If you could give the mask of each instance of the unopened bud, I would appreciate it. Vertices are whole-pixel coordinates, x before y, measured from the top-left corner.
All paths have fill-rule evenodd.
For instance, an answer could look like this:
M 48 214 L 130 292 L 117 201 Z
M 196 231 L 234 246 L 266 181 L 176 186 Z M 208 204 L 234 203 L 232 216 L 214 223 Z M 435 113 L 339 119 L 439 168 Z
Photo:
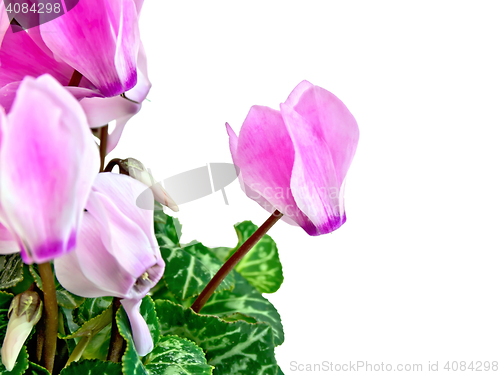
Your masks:
M 177 204 L 165 190 L 162 185 L 154 180 L 153 176 L 149 173 L 141 162 L 133 158 L 130 158 L 123 160 L 129 174 L 129 176 L 141 182 L 150 187 L 153 193 L 154 199 L 163 205 L 168 207 L 175 212 L 179 211 Z
M 9 308 L 8 316 L 9 320 L 6 333 L 1 350 L 1 356 L 2 362 L 8 371 L 12 370 L 15 364 L 21 348 L 31 332 L 32 328 L 38 323 L 42 315 L 42 302 L 39 295 L 33 291 L 26 291 L 14 297 Z

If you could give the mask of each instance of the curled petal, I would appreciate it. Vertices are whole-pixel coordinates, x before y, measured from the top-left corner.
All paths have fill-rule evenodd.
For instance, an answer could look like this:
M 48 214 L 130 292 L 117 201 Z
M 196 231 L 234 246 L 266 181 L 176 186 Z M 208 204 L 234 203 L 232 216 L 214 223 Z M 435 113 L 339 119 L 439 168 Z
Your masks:
M 27 76 L 20 86 L 6 122 L 2 121 L 2 143 L 0 151 L 0 198 L 9 227 L 20 238 L 21 254 L 26 263 L 42 263 L 68 252 L 75 246 L 76 235 L 83 209 L 99 164 L 99 157 L 83 111 L 78 102 L 51 76 L 44 75 L 36 79 Z
M 81 1 L 68 13 L 40 26 L 43 39 L 56 58 L 63 61 L 84 75 L 106 96 L 113 96 L 118 95 L 132 88 L 137 83 L 137 55 L 139 47 L 139 34 L 136 4 L 131 0 L 118 0 L 114 1 L 102 0 L 94 1 Z
M 342 184 L 353 159 L 357 146 L 359 138 L 359 129 L 356 120 L 341 100 L 328 91 L 320 87 L 313 85 L 306 81 L 302 81 L 294 90 L 283 105 L 291 107 L 302 118 L 315 133 L 317 137 L 321 137 L 330 151 L 331 158 L 336 170 L 336 175 L 339 186 Z
M 79 240 L 75 251 L 55 260 L 56 275 L 61 285 L 75 294 L 87 297 L 104 296 L 108 295 L 128 299 L 142 299 L 163 275 L 165 264 L 161 256 L 153 231 L 153 212 L 136 207 L 136 198 L 145 190 L 145 185 L 127 176 L 101 172 L 97 177 L 86 206 L 87 212 L 84 213 Z M 75 276 L 71 275 L 74 269 Z
M 267 107 L 253 106 L 250 110 L 242 126 L 238 140 L 236 155 L 236 164 L 240 169 L 240 175 L 248 191 L 258 193 L 260 202 L 267 201 L 275 208 L 309 232 L 314 230 L 314 226 L 299 208 L 290 189 L 290 184 L 295 155 L 294 146 L 280 112 Z
M 141 299 L 122 299 L 121 303 L 128 316 L 132 331 L 133 338 L 137 353 L 141 356 L 145 356 L 147 354 L 152 351 L 154 344 L 147 324 L 140 312 Z
M 315 235 L 328 233 L 340 227 L 344 221 L 344 213 L 339 213 L 338 194 L 339 186 L 337 182 L 335 167 L 329 149 L 321 136 L 311 124 L 307 122 L 298 114 L 292 110 L 289 106 L 281 105 L 281 112 L 294 145 L 295 153 L 295 158 L 290 185 L 292 193 L 299 208 L 312 222 L 315 228 L 309 228 L 308 234 Z

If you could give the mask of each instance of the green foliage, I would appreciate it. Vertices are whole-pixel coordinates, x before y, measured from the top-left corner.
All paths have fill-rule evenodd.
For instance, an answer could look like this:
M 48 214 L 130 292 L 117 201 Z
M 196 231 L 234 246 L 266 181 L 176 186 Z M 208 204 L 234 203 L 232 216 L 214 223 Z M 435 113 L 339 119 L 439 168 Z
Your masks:
M 160 246 L 175 247 L 180 246 L 180 242 L 181 230 L 182 227 L 178 219 L 172 217 L 163 213 L 162 207 L 155 201 L 154 221 L 154 225 L 155 233 L 157 239 Z
M 181 247 L 172 247 L 174 248 L 164 247 L 160 248 L 162 256 L 165 261 L 166 265 L 165 271 L 163 279 L 168 288 L 178 300 L 182 301 L 200 294 L 204 288 L 220 268 L 223 264 L 204 246 L 200 243 L 193 243 Z M 217 292 L 234 288 L 234 277 L 232 274 L 224 280 L 218 288 Z
M 162 256 L 166 263 L 165 273 L 160 281 L 142 301 L 140 311 L 148 326 L 155 346 L 152 352 L 143 357 L 139 356 L 135 348 L 128 318 L 123 308 L 119 308 L 116 318 L 118 329 L 125 341 L 125 351 L 119 364 L 106 361 L 111 334 L 112 310 L 113 297 L 83 298 L 66 291 L 56 280 L 56 293 L 59 310 L 59 338 L 66 342 L 66 348 L 58 347 L 58 355 L 66 352 L 73 362 L 61 371 L 61 375 L 85 374 L 92 375 L 175 375 L 228 375 L 251 374 L 274 375 L 283 374 L 276 362 L 273 349 L 284 342 L 284 333 L 279 314 L 274 307 L 262 294 L 276 292 L 283 281 L 282 269 L 275 242 L 266 235 L 242 260 L 221 284 L 199 314 L 193 312 L 189 307 L 225 262 L 258 227 L 247 221 L 235 226 L 239 241 L 235 248 L 221 247 L 209 248 L 196 241 L 186 244 L 180 243 L 181 226 L 178 220 L 167 215 L 157 208 L 154 213 L 154 227 Z M 18 255 L 0 257 L 0 288 L 17 294 L 27 289 L 34 281 L 39 289 L 43 288 L 36 265 L 23 265 Z M 27 348 L 23 347 L 12 374 L 23 374 L 48 375 L 47 371 L 39 365 L 28 361 Z M 7 314 L 13 295 L 0 290 L 0 341 L 4 337 L 8 321 Z M 36 348 L 36 335 L 28 343 L 28 347 Z M 7 372 L 0 363 L 0 375 Z
M 120 364 L 111 362 L 105 362 L 97 360 L 85 360 L 78 362 L 74 362 L 69 366 L 61 371 L 60 375 L 118 375 L 122 374 L 121 368 Z
M 280 261 L 276 244 L 269 235 L 264 235 L 254 247 L 238 264 L 235 269 L 251 283 L 256 289 L 262 293 L 273 293 L 277 291 L 283 282 L 283 277 L 282 266 Z M 250 221 L 245 221 L 234 226 L 237 233 L 239 241 L 235 251 L 259 228 Z
M 12 300 L 14 296 L 11 294 L 1 291 L 0 292 L 0 342 L 3 342 L 6 332 L 8 321 L 8 311 Z
M 234 322 L 227 322 L 216 317 L 196 314 L 190 309 L 185 309 L 169 301 L 160 301 L 156 302 L 161 331 L 161 335 L 177 335 L 193 341 L 205 351 L 208 364 L 215 366 L 214 375 L 263 374 L 275 375 L 277 371 L 277 365 L 274 356 L 274 347 L 273 332 L 271 326 L 266 323 L 256 323 L 252 324 L 241 320 Z
M 153 375 L 161 375 L 165 374 L 180 375 L 211 375 L 213 367 L 208 365 L 203 350 L 194 343 L 188 340 L 180 338 L 176 336 L 163 336 L 160 340 L 152 352 L 145 357 L 144 362 L 147 373 Z
M 226 320 L 235 314 L 243 314 L 253 318 L 257 321 L 269 323 L 273 329 L 274 337 L 274 342 L 276 346 L 281 345 L 284 340 L 284 333 L 280 315 L 271 303 L 260 293 L 244 278 L 240 275 L 236 273 L 236 287 L 231 291 L 226 291 L 213 295 L 199 313 L 222 317 Z
M 0 255 L 0 289 L 4 289 L 12 287 L 19 283 L 23 280 L 23 263 L 21 258 L 19 254 L 10 254 L 6 255 Z
M 30 361 L 29 363 L 29 367 L 28 372 L 29 373 L 32 375 L 50 375 L 50 372 L 49 374 L 48 370 L 41 366 Z

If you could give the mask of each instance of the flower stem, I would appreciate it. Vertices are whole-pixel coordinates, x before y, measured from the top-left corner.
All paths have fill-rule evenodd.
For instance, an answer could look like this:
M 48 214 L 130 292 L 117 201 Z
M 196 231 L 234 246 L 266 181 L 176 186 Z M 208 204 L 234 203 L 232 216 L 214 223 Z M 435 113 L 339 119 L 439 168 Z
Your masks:
M 276 210 L 256 232 L 252 234 L 230 258 L 226 262 L 207 285 L 190 308 L 197 313 L 201 310 L 220 284 L 229 273 L 239 262 L 256 244 L 267 232 L 283 215 L 282 213 Z
M 124 339 L 120 334 L 117 326 L 116 317 L 117 312 L 121 305 L 120 299 L 114 296 L 113 301 L 112 310 L 113 312 L 112 319 L 111 338 L 109 347 L 108 352 L 107 360 L 114 362 L 120 362 L 122 354 L 124 343 Z
M 53 272 L 50 262 L 38 264 L 39 271 L 42 282 L 44 298 L 45 328 L 43 354 L 44 366 L 51 374 L 53 370 L 57 344 L 58 322 L 58 308 L 56 296 L 56 292 Z
M 106 125 L 101 128 L 100 143 L 99 152 L 100 150 L 100 162 L 101 160 L 100 168 L 100 172 L 104 171 L 105 159 L 107 152 L 107 147 L 108 129 L 108 125 Z
M 68 86 L 78 87 L 80 83 L 83 76 L 81 73 L 76 70 L 75 69 L 70 80 L 68 84 Z
M 129 175 L 128 168 L 128 167 L 125 161 L 121 159 L 117 158 L 115 158 L 108 162 L 107 166 L 104 170 L 104 172 L 111 172 L 116 165 L 117 167 L 118 165 L 120 174 L 124 174 L 128 176 Z

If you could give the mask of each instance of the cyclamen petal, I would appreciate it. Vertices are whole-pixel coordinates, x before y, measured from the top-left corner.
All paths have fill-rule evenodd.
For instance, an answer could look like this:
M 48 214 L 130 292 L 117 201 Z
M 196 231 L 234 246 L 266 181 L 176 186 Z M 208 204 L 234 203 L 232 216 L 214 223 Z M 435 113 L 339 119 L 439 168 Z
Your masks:
M 118 95 L 134 87 L 137 81 L 137 56 L 140 42 L 139 35 L 137 9 L 133 0 L 97 0 L 95 1 L 81 1 L 68 13 L 40 26 L 41 34 L 43 39 L 56 58 L 62 60 L 85 76 L 106 96 L 113 96 Z
M 145 185 L 128 176 L 109 173 L 101 173 L 97 176 L 88 200 L 82 222 L 80 239 L 74 252 L 58 258 L 54 261 L 56 277 L 64 288 L 75 294 L 86 297 L 112 296 L 120 298 L 130 320 L 137 351 L 143 356 L 152 349 L 152 341 L 147 325 L 139 312 L 140 301 L 162 277 L 165 267 L 153 230 L 153 211 L 138 208 L 135 201 L 142 193 L 142 199 L 148 198 L 153 201 L 152 193 L 148 196 L 144 196 Z
M 10 23 L 10 21 L 7 13 L 5 8 L 5 4 L 3 0 L 0 3 L 0 46 L 2 43 L 2 41 L 5 33 L 9 27 Z
M 1 223 L 0 224 L 0 254 L 10 254 L 19 252 L 20 250 L 18 243 L 16 239 L 8 228 Z
M 0 150 L 0 199 L 2 210 L 9 227 L 18 240 L 24 263 L 43 263 L 71 251 L 75 246 L 78 227 L 92 183 L 98 171 L 99 161 L 98 152 L 89 129 L 84 112 L 78 102 L 52 76 L 44 75 L 36 79 L 27 76 L 22 82 L 18 90 L 11 110 L 1 123 L 2 139 Z
M 121 303 L 128 316 L 132 331 L 134 343 L 137 352 L 140 356 L 144 356 L 150 352 L 153 348 L 154 344 L 147 324 L 143 317 L 140 313 L 140 307 L 142 300 L 132 299 L 122 299 Z
M 292 220 L 303 228 L 309 235 L 318 235 L 331 232 L 339 228 L 346 220 L 343 198 L 346 174 L 354 156 L 359 136 L 359 130 L 355 119 L 342 102 L 333 94 L 304 80 L 293 91 L 278 112 L 266 107 L 252 106 L 238 137 L 228 126 L 230 148 L 234 163 L 240 168 L 240 182 L 247 195 L 269 211 L 278 210 L 283 213 L 284 220 L 288 222 Z

